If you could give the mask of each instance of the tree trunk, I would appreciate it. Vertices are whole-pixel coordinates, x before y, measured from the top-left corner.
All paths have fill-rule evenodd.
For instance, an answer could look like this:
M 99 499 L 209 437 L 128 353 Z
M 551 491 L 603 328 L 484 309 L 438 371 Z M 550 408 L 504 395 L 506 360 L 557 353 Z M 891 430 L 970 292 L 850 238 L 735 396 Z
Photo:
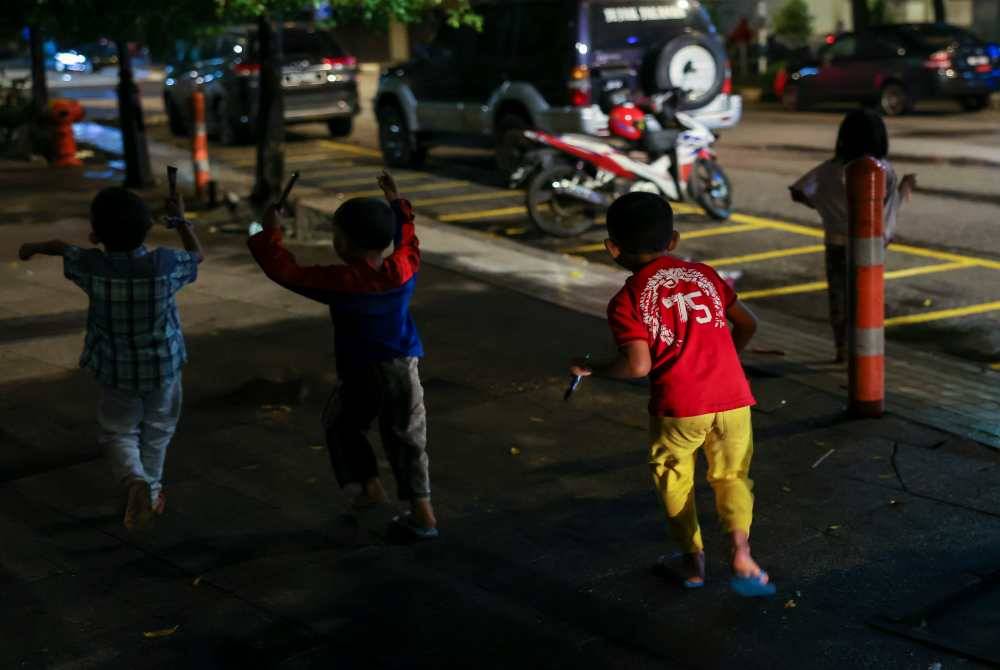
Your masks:
M 935 22 L 942 23 L 946 22 L 946 13 L 945 0 L 934 0 L 933 6 L 934 8 L 934 18 Z
M 115 40 L 119 58 L 119 82 L 117 88 L 119 118 L 126 171 L 125 187 L 144 188 L 153 184 L 140 95 L 134 77 L 130 52 L 126 40 Z
M 283 94 L 281 84 L 282 52 L 280 28 L 275 31 L 269 15 L 263 14 L 258 17 L 258 33 L 260 60 L 258 109 L 257 114 L 257 144 L 255 182 L 251 198 L 256 204 L 265 204 L 279 195 L 284 177 L 284 141 L 285 135 Z
M 870 23 L 870 12 L 867 0 L 851 0 L 853 24 L 853 30 L 856 31 L 862 30 L 868 27 Z
M 47 82 L 41 31 L 36 27 L 31 27 L 29 30 L 32 89 L 32 96 L 33 104 L 36 115 L 44 114 L 48 105 L 48 99 Z

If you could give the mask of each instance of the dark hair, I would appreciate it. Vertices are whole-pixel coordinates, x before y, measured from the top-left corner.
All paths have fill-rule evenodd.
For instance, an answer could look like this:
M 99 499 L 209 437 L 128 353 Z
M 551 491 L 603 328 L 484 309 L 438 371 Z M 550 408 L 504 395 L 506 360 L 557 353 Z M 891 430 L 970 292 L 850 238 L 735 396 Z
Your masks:
M 373 198 L 353 198 L 343 203 L 333 215 L 333 224 L 345 234 L 352 244 L 366 251 L 382 250 L 388 247 L 394 238 L 396 225 L 394 213 L 389 205 L 381 200 Z
M 109 187 L 102 190 L 94 197 L 90 208 L 92 229 L 99 240 L 109 251 L 131 251 L 141 246 L 153 222 L 149 209 L 139 196 L 122 187 Z
M 634 254 L 658 252 L 666 249 L 672 240 L 674 230 L 672 209 L 667 201 L 659 195 L 646 192 L 631 192 L 614 201 L 608 210 L 606 218 L 609 236 L 612 241 L 625 252 Z
M 888 154 L 889 149 L 888 134 L 884 121 L 877 113 L 869 109 L 860 109 L 849 112 L 840 124 L 835 151 L 836 158 L 843 162 L 847 163 L 867 155 L 880 159 L 885 158 Z

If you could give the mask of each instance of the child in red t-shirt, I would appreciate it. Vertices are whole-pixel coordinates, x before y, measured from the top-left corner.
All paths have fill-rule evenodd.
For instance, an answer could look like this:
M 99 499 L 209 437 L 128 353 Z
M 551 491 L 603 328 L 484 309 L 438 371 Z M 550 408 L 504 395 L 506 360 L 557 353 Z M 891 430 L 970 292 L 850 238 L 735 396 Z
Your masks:
M 664 502 L 672 534 L 683 550 L 679 566 L 670 566 L 662 558 L 659 567 L 679 576 L 687 589 L 704 586 L 705 559 L 694 499 L 695 455 L 703 447 L 708 464 L 708 480 L 714 490 L 718 515 L 732 541 L 732 587 L 743 596 L 773 595 L 775 587 L 752 557 L 748 540 L 752 516 L 752 482 L 748 476 L 753 447 L 750 406 L 755 403 L 738 355 L 756 331 L 756 318 L 738 299 L 734 291 L 707 265 L 684 261 L 670 254 L 678 244 L 670 204 L 655 194 L 635 192 L 615 200 L 607 214 L 608 239 L 604 245 L 616 262 L 634 273 L 608 305 L 608 320 L 620 352 L 616 358 L 604 364 L 591 365 L 579 358 L 572 363 L 571 373 L 584 376 L 593 374 L 615 378 L 650 378 L 651 449 L 650 460 L 654 483 Z

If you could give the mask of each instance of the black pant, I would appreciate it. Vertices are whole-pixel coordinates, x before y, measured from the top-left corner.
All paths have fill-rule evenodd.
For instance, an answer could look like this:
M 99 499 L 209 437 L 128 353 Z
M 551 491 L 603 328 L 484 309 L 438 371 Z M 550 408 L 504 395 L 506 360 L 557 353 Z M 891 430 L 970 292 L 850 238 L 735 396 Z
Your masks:
M 340 485 L 363 483 L 379 475 L 375 454 L 367 435 L 373 421 L 378 417 L 381 440 L 397 484 L 398 498 L 402 501 L 430 497 L 429 462 L 426 450 L 426 416 L 417 358 L 408 357 L 350 367 L 340 372 L 341 377 L 328 402 L 323 417 L 327 446 L 335 475 Z
M 846 246 L 840 245 L 826 244 L 826 269 L 828 288 L 830 321 L 834 336 L 835 347 L 839 351 L 845 349 L 847 345 L 848 311 L 848 269 L 847 250 Z

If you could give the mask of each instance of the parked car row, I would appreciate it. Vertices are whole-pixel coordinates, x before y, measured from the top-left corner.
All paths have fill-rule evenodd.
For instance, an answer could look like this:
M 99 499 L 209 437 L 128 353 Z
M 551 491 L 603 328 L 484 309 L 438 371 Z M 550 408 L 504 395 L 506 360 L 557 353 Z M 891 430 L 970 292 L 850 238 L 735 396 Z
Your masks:
M 788 109 L 802 109 L 817 103 L 855 101 L 876 105 L 885 115 L 898 115 L 911 111 L 919 101 L 933 99 L 954 99 L 970 112 L 988 106 L 990 95 L 1000 90 L 1000 46 L 984 42 L 968 31 L 948 24 L 899 24 L 879 26 L 857 33 L 843 33 L 831 38 L 815 57 L 789 65 L 789 77 L 781 97 Z

